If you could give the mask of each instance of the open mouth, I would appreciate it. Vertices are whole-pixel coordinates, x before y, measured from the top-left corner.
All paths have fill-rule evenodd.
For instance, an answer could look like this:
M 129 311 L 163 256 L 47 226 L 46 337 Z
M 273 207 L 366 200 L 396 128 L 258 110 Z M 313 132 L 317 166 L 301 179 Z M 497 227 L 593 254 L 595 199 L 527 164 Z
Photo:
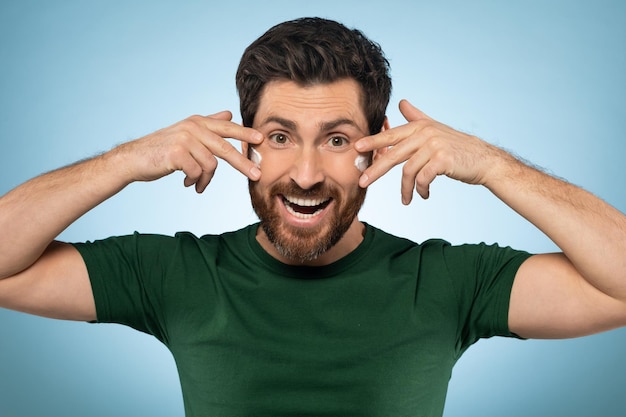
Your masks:
M 333 200 L 330 198 L 301 198 L 282 195 L 282 200 L 285 207 L 290 214 L 301 219 L 309 219 L 321 213 L 329 204 Z

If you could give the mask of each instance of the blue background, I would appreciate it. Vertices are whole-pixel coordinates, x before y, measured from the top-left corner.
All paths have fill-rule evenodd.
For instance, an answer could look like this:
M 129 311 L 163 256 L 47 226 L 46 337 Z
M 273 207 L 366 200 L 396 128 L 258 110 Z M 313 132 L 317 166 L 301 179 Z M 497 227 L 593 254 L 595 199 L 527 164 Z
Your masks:
M 381 44 L 391 62 L 395 87 L 388 115 L 393 126 L 404 123 L 396 104 L 405 97 L 439 121 L 479 136 L 593 192 L 625 212 L 624 169 L 626 114 L 626 3 L 618 1 L 324 1 L 221 2 L 199 1 L 2 1 L 0 7 L 0 194 L 40 173 L 98 153 L 197 113 L 207 114 L 230 108 L 240 121 L 233 75 L 244 47 L 275 23 L 307 15 L 330 17 L 359 28 Z M 183 416 L 182 400 L 175 367 L 169 352 L 153 338 L 119 326 L 53 321 L 0 309 L 0 416 Z M 595 336 L 565 341 L 522 341 L 495 339 L 480 342 L 460 360 L 452 379 L 445 416 L 617 416 L 626 414 L 626 330 L 619 330 Z M 429 201 L 417 198 L 409 208 L 400 205 L 400 173 L 397 168 L 372 186 L 360 219 L 416 241 L 438 236 L 454 243 L 487 241 L 542 253 L 556 249 L 548 239 L 485 190 L 440 178 L 434 183 Z M 155 183 L 134 184 L 83 217 L 60 236 L 63 240 L 80 241 L 137 231 L 167 233 L 185 229 L 200 234 L 233 230 L 256 220 L 249 204 L 245 179 L 223 162 L 207 191 L 200 196 L 182 186 L 182 175 L 175 174 Z

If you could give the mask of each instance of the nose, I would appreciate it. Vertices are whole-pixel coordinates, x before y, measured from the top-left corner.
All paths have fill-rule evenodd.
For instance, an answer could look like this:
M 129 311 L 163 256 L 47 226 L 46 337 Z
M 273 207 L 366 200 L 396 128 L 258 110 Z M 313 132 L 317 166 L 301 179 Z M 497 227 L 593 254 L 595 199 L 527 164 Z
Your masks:
M 315 149 L 308 148 L 304 149 L 301 149 L 291 168 L 290 175 L 291 179 L 301 188 L 306 190 L 311 188 L 317 184 L 323 182 L 325 178 L 323 163 L 321 156 Z

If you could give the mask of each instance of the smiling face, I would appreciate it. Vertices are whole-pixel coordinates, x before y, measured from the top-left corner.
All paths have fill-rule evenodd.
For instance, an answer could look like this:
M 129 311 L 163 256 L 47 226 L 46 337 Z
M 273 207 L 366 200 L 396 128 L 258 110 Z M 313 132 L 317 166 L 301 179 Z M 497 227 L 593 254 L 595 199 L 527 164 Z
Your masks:
M 265 86 L 252 127 L 263 133 L 266 139 L 254 148 L 259 155 L 262 174 L 259 182 L 250 182 L 250 192 L 253 206 L 261 222 L 257 239 L 268 252 L 285 263 L 318 265 L 329 263 L 340 258 L 356 248 L 363 238 L 363 227 L 356 216 L 364 200 L 366 190 L 359 187 L 358 182 L 361 173 L 354 162 L 363 158 L 353 147 L 354 142 L 368 134 L 368 125 L 361 106 L 360 86 L 354 81 L 348 79 L 330 83 L 303 87 L 291 81 L 272 81 Z

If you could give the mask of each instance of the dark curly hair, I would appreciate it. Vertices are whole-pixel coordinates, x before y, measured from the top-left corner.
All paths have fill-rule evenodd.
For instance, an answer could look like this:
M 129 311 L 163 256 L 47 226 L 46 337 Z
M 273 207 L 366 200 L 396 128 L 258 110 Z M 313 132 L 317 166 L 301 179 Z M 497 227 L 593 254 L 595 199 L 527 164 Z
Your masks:
M 270 81 L 279 80 L 291 80 L 305 86 L 328 83 L 348 78 L 356 80 L 362 87 L 362 106 L 369 125 L 370 134 L 378 133 L 382 128 L 391 92 L 391 79 L 389 73 L 389 64 L 378 44 L 370 40 L 360 30 L 350 29 L 335 21 L 319 18 L 302 18 L 276 25 L 251 44 L 243 53 L 236 75 L 236 84 L 240 100 L 240 110 L 244 126 L 252 126 L 264 86 Z

